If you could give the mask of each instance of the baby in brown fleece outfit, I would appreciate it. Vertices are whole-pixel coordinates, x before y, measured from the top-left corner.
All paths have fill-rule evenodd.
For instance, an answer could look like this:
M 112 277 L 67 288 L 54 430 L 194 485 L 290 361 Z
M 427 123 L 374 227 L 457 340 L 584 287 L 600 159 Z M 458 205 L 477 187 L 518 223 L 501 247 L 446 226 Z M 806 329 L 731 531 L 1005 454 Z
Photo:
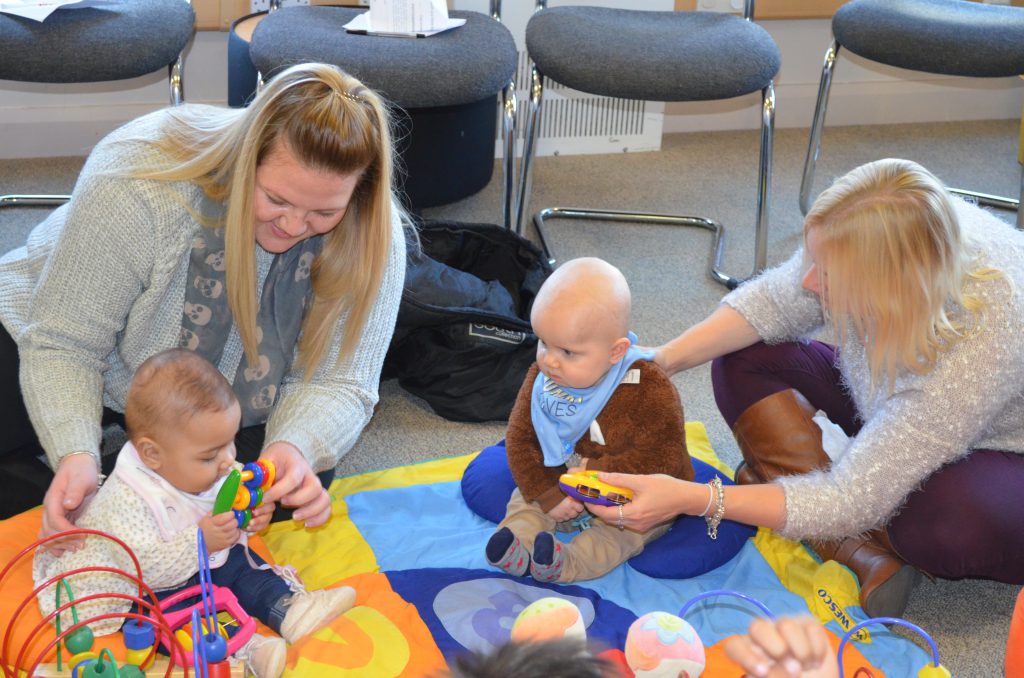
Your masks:
M 585 258 L 565 262 L 545 281 L 532 307 L 531 322 L 538 339 L 537 360 L 527 374 L 509 419 L 506 443 L 509 465 L 517 486 L 509 502 L 505 517 L 485 548 L 489 563 L 517 577 L 529 571 L 536 580 L 567 582 L 600 577 L 643 550 L 645 544 L 668 531 L 670 521 L 639 534 L 598 520 L 584 521 L 585 505 L 562 492 L 557 481 L 562 473 L 586 469 L 638 474 L 661 473 L 692 481 L 695 472 L 686 449 L 683 411 L 678 392 L 662 369 L 650 361 L 652 356 L 638 349 L 631 331 L 631 297 L 627 282 L 619 270 L 601 259 Z M 574 530 L 571 520 L 584 529 L 569 543 L 561 543 L 553 535 L 554 529 Z

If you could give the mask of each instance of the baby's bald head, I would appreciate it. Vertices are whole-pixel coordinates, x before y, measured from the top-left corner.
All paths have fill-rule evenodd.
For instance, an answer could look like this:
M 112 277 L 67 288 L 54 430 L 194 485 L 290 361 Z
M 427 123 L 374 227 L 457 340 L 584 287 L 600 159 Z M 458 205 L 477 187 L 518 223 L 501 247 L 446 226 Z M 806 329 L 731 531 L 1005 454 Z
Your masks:
M 534 302 L 531 317 L 535 318 L 540 314 L 556 314 L 566 323 L 575 323 L 581 331 L 613 341 L 627 336 L 631 323 L 631 295 L 627 281 L 619 269 L 602 259 L 587 257 L 567 261 L 557 268 L 542 286 Z

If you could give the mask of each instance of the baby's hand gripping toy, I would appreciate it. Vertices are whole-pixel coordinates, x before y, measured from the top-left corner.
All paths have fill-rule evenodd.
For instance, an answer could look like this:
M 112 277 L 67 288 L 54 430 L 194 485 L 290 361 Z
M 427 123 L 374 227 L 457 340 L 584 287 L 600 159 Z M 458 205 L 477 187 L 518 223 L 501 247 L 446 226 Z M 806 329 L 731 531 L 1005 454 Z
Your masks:
M 619 506 L 630 502 L 633 498 L 633 492 L 626 488 L 614 486 L 599 480 L 597 472 L 587 471 L 562 474 L 559 480 L 560 488 L 568 495 L 580 501 L 606 506 Z
M 234 469 L 229 473 L 216 498 L 213 511 L 214 516 L 233 509 L 239 529 L 244 529 L 251 521 L 253 509 L 262 504 L 265 491 L 271 487 L 276 477 L 276 470 L 273 462 L 265 460 L 245 464 L 241 471 Z

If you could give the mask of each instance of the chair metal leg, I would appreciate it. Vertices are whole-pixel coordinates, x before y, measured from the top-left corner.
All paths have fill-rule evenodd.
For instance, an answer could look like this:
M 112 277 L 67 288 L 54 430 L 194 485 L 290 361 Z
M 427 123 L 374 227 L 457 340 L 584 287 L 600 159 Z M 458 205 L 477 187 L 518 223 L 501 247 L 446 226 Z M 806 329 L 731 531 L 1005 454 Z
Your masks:
M 27 207 L 38 206 L 55 207 L 70 201 L 71 195 L 19 194 L 10 194 L 8 195 L 0 195 L 0 208 L 7 207 Z M 178 106 L 184 102 L 183 79 L 183 60 L 180 54 L 175 61 L 168 66 L 170 98 L 171 106 Z
M 169 67 L 170 104 L 173 106 L 181 105 L 184 101 L 183 74 L 183 60 L 181 54 Z
M 528 209 L 532 188 L 532 162 L 535 156 L 536 140 L 539 133 L 540 112 L 543 93 L 543 75 L 535 65 L 531 63 L 531 85 L 528 114 L 524 136 L 524 143 L 523 154 L 520 166 L 519 190 L 516 202 L 515 226 L 517 234 L 522 235 L 525 210 Z M 538 233 L 545 252 L 547 251 L 543 233 Z
M 639 223 L 695 227 L 706 229 L 713 233 L 711 256 L 707 270 L 712 279 L 733 289 L 741 282 L 717 271 L 724 249 L 724 227 L 714 220 L 698 217 L 580 208 L 551 207 L 538 211 L 533 219 L 538 234 L 543 234 L 545 219 L 575 219 L 601 221 Z M 557 262 L 546 245 L 543 235 L 541 235 L 541 244 L 550 264 L 554 266 Z
M 184 101 L 183 72 L 183 62 L 184 48 L 176 59 L 169 67 L 170 105 L 175 106 L 181 105 Z M 186 4 L 192 6 L 192 0 L 185 0 Z
M 813 182 L 816 165 L 820 152 L 822 133 L 825 119 L 835 63 L 840 47 L 834 39 L 825 54 L 817 101 L 811 127 L 808 148 L 803 171 L 799 197 L 799 202 L 801 213 L 806 216 L 812 202 L 810 196 L 813 186 Z
M 517 102 L 514 79 L 502 91 L 502 114 L 503 168 L 502 215 L 503 226 L 507 229 L 511 229 L 513 225 L 513 213 L 515 197 L 515 166 L 516 144 L 515 125 Z
M 1019 199 L 1010 198 L 957 188 L 948 187 L 948 192 L 958 195 L 968 197 L 973 199 L 979 204 L 994 207 L 1001 209 L 1017 211 L 1016 226 L 1019 229 L 1024 228 L 1024 219 L 1019 208 Z M 1022 180 L 1022 194 L 1024 194 L 1024 180 Z
M 71 197 L 70 195 L 31 195 L 12 194 L 0 196 L 0 208 L 9 207 L 47 206 L 51 207 L 58 206 L 69 201 Z
M 770 185 L 772 172 L 775 99 L 773 81 L 762 91 L 762 108 L 760 152 L 755 236 L 755 257 L 754 266 L 750 277 L 756 275 L 766 268 L 770 197 Z M 718 277 L 723 275 L 714 267 L 710 269 L 714 279 L 727 285 L 731 289 L 735 287 L 733 279 L 723 280 Z M 713 266 L 719 265 L 716 260 Z
M 25 207 L 36 206 L 55 207 L 70 201 L 71 195 L 17 194 L 0 195 L 0 208 L 7 207 Z M 172 106 L 181 105 L 184 101 L 183 74 L 183 52 L 168 67 L 170 102 Z M 191 4 L 190 0 L 186 0 L 187 4 Z
M 545 220 L 558 218 L 654 224 L 702 228 L 711 231 L 713 235 L 707 273 L 712 280 L 725 286 L 729 289 L 735 289 L 744 279 L 732 277 L 720 270 L 721 261 L 724 250 L 725 234 L 724 226 L 714 220 L 703 217 L 578 208 L 553 207 L 540 210 L 534 217 L 534 224 L 544 253 L 551 265 L 555 265 L 556 261 L 547 244 L 544 228 Z M 762 92 L 761 134 L 755 239 L 755 259 L 751 277 L 764 269 L 767 261 L 767 238 L 768 234 L 775 103 L 773 83 L 769 84 Z
M 812 203 L 811 195 L 815 171 L 821 148 L 821 140 L 835 64 L 840 47 L 834 39 L 825 55 L 817 100 L 811 127 L 807 153 L 804 166 L 799 196 L 799 204 L 802 215 L 807 215 Z M 1024 230 L 1024 216 L 1019 209 L 1020 199 L 1008 198 L 964 189 L 948 188 L 949 192 L 959 195 L 973 198 L 980 204 L 997 208 L 1017 211 L 1016 227 Z M 1024 197 L 1024 173 L 1022 179 L 1020 196 Z

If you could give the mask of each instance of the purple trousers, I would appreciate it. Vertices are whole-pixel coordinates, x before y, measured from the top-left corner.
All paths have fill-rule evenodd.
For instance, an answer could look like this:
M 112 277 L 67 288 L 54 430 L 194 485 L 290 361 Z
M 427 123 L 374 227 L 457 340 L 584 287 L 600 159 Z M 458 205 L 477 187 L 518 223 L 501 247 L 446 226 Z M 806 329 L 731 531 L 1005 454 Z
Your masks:
M 944 466 L 927 478 L 887 527 L 896 551 L 910 564 L 931 575 L 948 579 L 981 578 L 1016 584 L 1024 584 L 1024 502 L 1020 499 L 1024 486 L 1024 455 L 1004 451 L 975 449 L 964 458 Z M 760 343 L 715 360 L 711 368 L 716 405 L 731 428 L 747 407 L 776 392 L 792 388 L 798 391 L 816 408 L 822 410 L 849 435 L 855 435 L 861 426 L 855 405 L 841 386 L 835 347 L 819 342 L 772 345 Z

